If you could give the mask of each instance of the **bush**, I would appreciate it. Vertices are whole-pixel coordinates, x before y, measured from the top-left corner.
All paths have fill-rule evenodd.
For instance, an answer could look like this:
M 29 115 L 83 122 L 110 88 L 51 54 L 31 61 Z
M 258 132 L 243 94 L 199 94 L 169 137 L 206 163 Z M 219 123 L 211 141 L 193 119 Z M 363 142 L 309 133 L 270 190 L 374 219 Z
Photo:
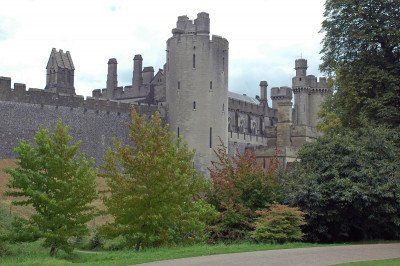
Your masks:
M 255 230 L 251 233 L 251 237 L 257 242 L 278 243 L 301 241 L 304 235 L 301 230 L 301 226 L 305 224 L 304 213 L 297 208 L 289 207 L 285 205 L 275 204 L 266 209 L 256 212 L 259 216 L 254 223 Z

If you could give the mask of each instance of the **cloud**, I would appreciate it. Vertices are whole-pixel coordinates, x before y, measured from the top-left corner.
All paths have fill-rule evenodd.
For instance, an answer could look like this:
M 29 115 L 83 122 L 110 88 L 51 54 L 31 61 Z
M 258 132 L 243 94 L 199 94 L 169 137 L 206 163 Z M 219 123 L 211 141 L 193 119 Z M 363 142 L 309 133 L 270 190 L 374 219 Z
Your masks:
M 67 1 L 39 0 L 3 0 L 0 12 L 0 76 L 10 76 L 16 81 L 26 83 L 28 87 L 44 88 L 45 84 L 45 67 L 52 47 L 70 51 L 75 65 L 75 86 L 78 94 L 91 95 L 91 90 L 105 87 L 106 82 L 108 58 L 116 57 L 118 61 L 119 86 L 123 86 L 131 84 L 134 54 L 143 54 L 143 66 L 154 66 L 156 72 L 165 62 L 165 51 L 166 41 L 171 35 L 171 29 L 175 27 L 177 16 L 186 14 L 193 20 L 197 13 L 203 11 L 210 13 L 212 33 L 226 37 L 230 44 L 229 73 L 230 89 L 253 96 L 259 94 L 258 85 L 260 80 L 268 80 L 270 87 L 289 85 L 294 72 L 293 68 L 294 60 L 302 55 L 309 60 L 310 73 L 318 75 L 319 55 L 321 37 L 319 33 L 324 4 L 319 0 L 309 0 L 305 1 L 289 0 L 272 1 L 268 0 L 253 0 L 251 5 L 243 1 L 213 0 L 203 0 L 197 3 L 185 0 L 166 0 L 142 1 L 139 6 L 136 1 L 125 0 Z

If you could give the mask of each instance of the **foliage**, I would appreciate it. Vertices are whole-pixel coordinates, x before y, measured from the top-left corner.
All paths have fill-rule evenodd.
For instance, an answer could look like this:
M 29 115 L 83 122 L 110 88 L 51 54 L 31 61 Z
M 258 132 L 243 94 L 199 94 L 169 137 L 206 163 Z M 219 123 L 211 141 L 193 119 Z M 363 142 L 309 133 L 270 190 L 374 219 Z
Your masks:
M 288 193 L 291 203 L 300 207 L 306 214 L 308 239 L 315 241 L 351 241 L 377 239 L 400 239 L 400 164 L 400 150 L 396 146 L 400 140 L 399 131 L 381 126 L 379 127 L 367 126 L 354 131 L 347 129 L 342 129 L 327 134 L 313 143 L 306 145 L 299 153 L 300 162 L 295 166 L 288 179 L 287 184 L 290 189 Z
M 68 133 L 68 128 L 58 121 L 54 133 L 50 133 L 45 129 L 40 129 L 35 136 L 36 147 L 21 139 L 15 150 L 17 157 L 17 168 L 6 170 L 11 177 L 9 184 L 10 190 L 6 194 L 17 199 L 13 201 L 13 205 L 31 205 L 36 212 L 27 219 L 17 218 L 13 224 L 14 229 L 13 237 L 15 241 L 32 241 L 38 238 L 44 238 L 44 245 L 51 248 L 50 254 L 54 256 L 59 248 L 69 253 L 74 249 L 69 240 L 73 237 L 77 237 L 87 233 L 86 223 L 94 217 L 95 209 L 91 204 L 96 197 L 96 173 L 93 167 L 93 160 L 87 161 L 84 155 L 79 150 L 79 143 L 71 144 L 72 138 Z
M 227 241 L 235 241 L 245 239 L 249 237 L 249 233 L 253 228 L 252 223 L 255 217 L 255 211 L 263 208 L 268 204 L 281 200 L 280 185 L 276 174 L 278 165 L 275 159 L 271 162 L 268 172 L 264 170 L 261 163 L 257 162 L 256 157 L 253 151 L 247 149 L 242 155 L 239 151 L 233 156 L 226 154 L 226 148 L 222 145 L 215 150 L 217 161 L 213 162 L 210 170 L 210 174 L 212 183 L 212 200 L 220 214 L 218 221 L 213 225 L 212 232 L 212 241 L 216 241 L 220 240 Z
M 8 237 L 10 229 L 11 229 L 12 215 L 8 212 L 6 210 L 3 206 L 0 206 L 0 257 L 8 254 L 9 252 L 7 247 L 6 244 Z
M 133 108 L 132 113 L 132 122 L 129 126 L 131 140 L 134 145 L 124 145 L 116 140 L 114 144 L 114 149 L 108 151 L 106 155 L 103 175 L 110 189 L 109 194 L 105 196 L 104 201 L 108 211 L 113 217 L 114 221 L 103 228 L 103 232 L 109 237 L 124 236 L 129 247 L 139 248 L 171 244 L 190 243 L 203 240 L 207 220 L 215 215 L 215 210 L 208 204 L 203 201 L 200 195 L 207 188 L 205 180 L 194 169 L 192 163 L 194 154 L 188 149 L 187 145 L 176 139 L 167 126 L 163 126 L 158 112 L 149 119 L 144 116 L 139 116 Z
M 252 238 L 259 242 L 281 243 L 290 242 L 301 241 L 304 235 L 301 230 L 301 226 L 305 225 L 304 213 L 297 208 L 289 207 L 285 205 L 273 204 L 269 208 L 258 211 L 257 213 L 259 216 L 256 220 L 254 224 L 255 230 L 251 233 Z
M 321 70 L 334 75 L 335 85 L 334 99 L 331 103 L 331 109 L 345 127 L 357 128 L 366 120 L 381 124 L 385 124 L 396 127 L 400 124 L 400 2 L 396 0 L 326 0 L 322 30 L 325 34 L 322 51 L 323 59 Z M 325 114 L 332 115 L 332 111 Z

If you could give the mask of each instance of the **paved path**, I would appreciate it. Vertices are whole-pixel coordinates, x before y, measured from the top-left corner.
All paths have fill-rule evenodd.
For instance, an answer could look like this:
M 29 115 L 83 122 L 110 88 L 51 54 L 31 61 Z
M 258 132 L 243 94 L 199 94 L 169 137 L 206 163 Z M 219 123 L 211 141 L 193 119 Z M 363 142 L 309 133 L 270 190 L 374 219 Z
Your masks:
M 308 248 L 263 251 L 239 253 L 218 255 L 206 256 L 156 262 L 142 265 L 156 265 L 160 266 L 179 265 L 263 265 L 331 265 L 348 262 L 397 258 L 400 258 L 400 243 L 395 243 L 391 244 L 379 244 L 359 245 L 339 246 Z

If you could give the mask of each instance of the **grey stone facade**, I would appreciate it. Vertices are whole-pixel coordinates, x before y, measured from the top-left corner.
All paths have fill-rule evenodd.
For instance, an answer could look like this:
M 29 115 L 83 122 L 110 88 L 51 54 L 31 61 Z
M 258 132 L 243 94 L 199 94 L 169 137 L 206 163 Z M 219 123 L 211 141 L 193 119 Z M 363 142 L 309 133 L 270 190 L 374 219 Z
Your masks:
M 313 140 L 320 134 L 316 130 L 319 107 L 328 91 L 325 77 L 318 80 L 314 75 L 307 75 L 307 60 L 299 59 L 295 61 L 296 74 L 292 81 L 292 87 L 273 87 L 269 92 L 267 81 L 260 81 L 260 96 L 252 97 L 228 91 L 229 51 L 229 42 L 224 38 L 210 34 L 210 19 L 208 13 L 200 12 L 195 20 L 191 20 L 186 16 L 179 16 L 171 37 L 167 40 L 166 55 L 166 64 L 156 72 L 152 66 L 143 67 L 143 57 L 137 53 L 133 59 L 132 85 L 118 86 L 117 58 L 111 58 L 108 62 L 108 71 L 104 88 L 93 90 L 92 97 L 75 96 L 74 79 L 74 67 L 70 53 L 53 49 L 47 65 L 46 86 L 45 90 L 33 89 L 26 90 L 26 85 L 15 83 L 12 89 L 10 78 L 0 77 L 0 110 L 2 118 L 0 122 L 0 158 L 14 157 L 12 150 L 20 138 L 31 140 L 39 126 L 52 128 L 58 119 L 69 125 L 71 133 L 76 139 L 82 140 L 82 148 L 90 156 L 101 162 L 104 151 L 109 146 L 113 135 L 127 142 L 126 124 L 129 120 L 131 107 L 135 106 L 140 113 L 150 115 L 158 110 L 177 137 L 183 138 L 196 153 L 194 165 L 204 173 L 213 158 L 213 149 L 222 141 L 230 153 L 248 148 L 254 149 L 259 159 L 267 166 L 269 160 L 278 150 L 280 159 L 284 164 L 296 160 L 297 150 L 305 143 Z M 268 103 L 268 96 L 272 101 L 272 107 Z

